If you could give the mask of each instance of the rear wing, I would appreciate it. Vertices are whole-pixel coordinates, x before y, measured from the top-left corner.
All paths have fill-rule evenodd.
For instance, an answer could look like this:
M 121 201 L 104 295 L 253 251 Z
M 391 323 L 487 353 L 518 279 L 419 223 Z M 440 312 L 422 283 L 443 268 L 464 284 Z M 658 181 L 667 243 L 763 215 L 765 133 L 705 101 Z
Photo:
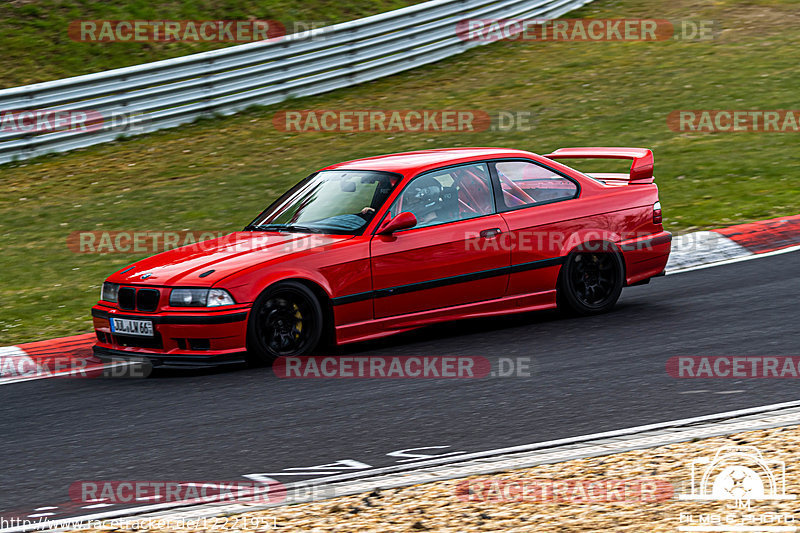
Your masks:
M 630 171 L 629 184 L 646 184 L 653 183 L 654 158 L 651 150 L 640 148 L 608 147 L 583 147 L 579 148 L 561 148 L 545 156 L 552 159 L 631 159 L 632 163 Z

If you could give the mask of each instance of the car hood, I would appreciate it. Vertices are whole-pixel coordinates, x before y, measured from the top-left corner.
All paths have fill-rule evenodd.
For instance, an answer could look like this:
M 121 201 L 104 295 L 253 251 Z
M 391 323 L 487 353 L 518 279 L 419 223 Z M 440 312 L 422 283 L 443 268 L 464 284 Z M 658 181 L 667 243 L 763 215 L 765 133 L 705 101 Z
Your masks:
M 352 235 L 330 235 L 268 232 L 237 232 L 222 237 L 166 251 L 142 260 L 110 276 L 108 280 L 116 283 L 142 285 L 188 286 L 199 287 L 211 286 L 218 281 L 229 275 L 256 265 L 291 256 L 310 249 L 317 248 L 352 238 Z

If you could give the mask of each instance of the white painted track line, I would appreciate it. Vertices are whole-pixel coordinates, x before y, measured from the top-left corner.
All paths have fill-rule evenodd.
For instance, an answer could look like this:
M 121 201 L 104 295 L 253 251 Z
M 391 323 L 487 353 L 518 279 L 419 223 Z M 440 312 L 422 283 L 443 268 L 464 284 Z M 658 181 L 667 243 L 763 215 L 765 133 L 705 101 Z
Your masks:
M 687 272 L 729 264 L 783 254 L 798 251 L 800 251 L 800 245 L 797 245 L 773 251 L 755 254 L 712 262 L 674 270 L 670 270 L 666 272 L 667 275 L 676 274 Z

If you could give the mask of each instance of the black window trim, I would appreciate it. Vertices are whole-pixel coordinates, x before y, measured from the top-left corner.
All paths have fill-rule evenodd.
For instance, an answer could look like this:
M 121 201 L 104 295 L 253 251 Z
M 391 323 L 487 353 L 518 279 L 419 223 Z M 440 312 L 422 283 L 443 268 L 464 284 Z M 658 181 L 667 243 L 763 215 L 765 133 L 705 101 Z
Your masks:
M 546 205 L 571 200 L 578 199 L 582 191 L 581 183 L 576 179 L 566 174 L 547 165 L 528 158 L 518 157 L 513 157 L 509 158 L 501 158 L 488 161 L 495 192 L 495 203 L 499 214 Z M 502 187 L 494 163 L 511 162 L 516 162 L 514 161 L 530 163 L 546 169 L 570 181 L 576 185 L 576 193 L 571 197 L 561 198 L 513 207 L 506 206 L 502 196 Z
M 466 166 L 484 164 L 489 173 L 489 183 L 491 190 L 492 212 L 473 217 L 434 224 L 421 227 L 414 227 L 399 231 L 395 233 L 402 233 L 442 226 L 499 214 L 497 207 L 497 194 L 495 180 L 492 175 L 493 171 L 492 167 L 490 163 L 495 160 L 487 159 L 452 164 L 427 170 L 419 173 L 411 177 L 406 184 L 397 194 L 394 198 L 391 204 L 388 205 L 386 211 L 380 221 L 375 227 L 372 234 L 377 235 L 378 230 L 381 226 L 391 210 L 393 205 L 411 184 L 416 179 L 427 174 L 452 168 L 456 168 Z

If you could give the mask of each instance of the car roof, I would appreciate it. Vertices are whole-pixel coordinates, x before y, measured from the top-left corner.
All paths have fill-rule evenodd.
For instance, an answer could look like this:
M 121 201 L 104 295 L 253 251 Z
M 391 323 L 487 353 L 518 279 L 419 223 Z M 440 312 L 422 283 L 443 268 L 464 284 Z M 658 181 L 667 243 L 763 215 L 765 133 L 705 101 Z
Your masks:
M 374 170 L 397 172 L 406 176 L 416 174 L 423 171 L 447 165 L 463 163 L 478 160 L 497 158 L 522 158 L 537 159 L 536 154 L 522 150 L 486 147 L 472 147 L 468 148 L 451 148 L 424 150 L 375 156 L 343 162 L 327 167 L 321 170 L 347 169 Z

